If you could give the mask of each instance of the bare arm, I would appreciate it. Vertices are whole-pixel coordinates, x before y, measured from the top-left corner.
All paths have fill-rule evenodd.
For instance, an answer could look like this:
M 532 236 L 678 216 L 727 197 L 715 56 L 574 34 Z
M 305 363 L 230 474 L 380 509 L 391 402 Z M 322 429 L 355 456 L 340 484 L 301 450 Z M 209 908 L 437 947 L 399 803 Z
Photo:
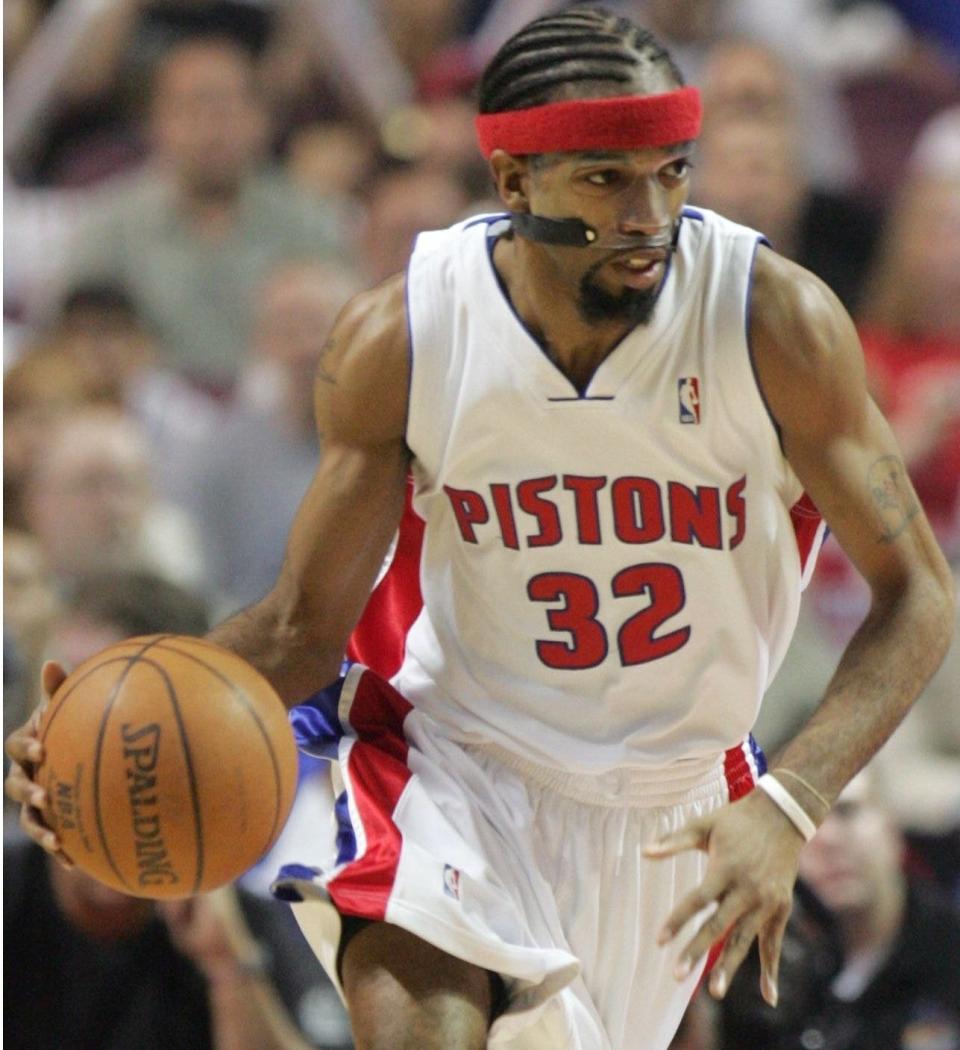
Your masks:
M 337 677 L 349 635 L 362 611 L 401 516 L 409 456 L 404 443 L 409 368 L 403 280 L 398 277 L 353 300 L 338 319 L 319 365 L 316 384 L 316 414 L 324 448 L 319 468 L 298 511 L 288 541 L 285 559 L 276 585 L 264 599 L 216 627 L 209 639 L 240 654 L 265 675 L 290 707 Z
M 815 714 L 778 757 L 777 764 L 802 776 L 831 801 L 891 735 L 943 658 L 949 645 L 953 620 L 952 578 L 911 484 L 891 430 L 866 392 L 862 354 L 853 324 L 831 292 L 813 276 L 764 248 L 758 257 L 751 334 L 760 381 L 773 414 L 780 426 L 786 457 L 848 556 L 872 589 L 870 612 L 847 648 Z M 822 817 L 822 807 L 792 780 L 790 788 L 809 811 Z
M 295 518 L 279 579 L 267 597 L 214 629 L 209 638 L 245 658 L 270 680 L 286 704 L 291 707 L 337 677 L 350 632 L 361 613 L 401 516 L 409 458 L 404 441 L 408 384 L 408 340 L 402 278 L 396 278 L 352 300 L 338 319 L 317 371 L 316 413 L 325 448 L 320 465 Z M 4 746 L 11 763 L 5 783 L 6 795 L 21 806 L 20 821 L 25 833 L 64 862 L 56 836 L 42 821 L 49 799 L 31 777 L 44 752 L 37 736 L 42 704 L 24 725 L 9 735 Z M 49 662 L 42 671 L 44 693 L 50 697 L 65 677 L 62 667 Z
M 757 257 L 749 332 L 761 386 L 781 433 L 784 451 L 793 469 L 873 592 L 870 613 L 849 645 L 818 709 L 778 758 L 776 767 L 801 777 L 812 790 L 784 774 L 783 784 L 809 814 L 819 820 L 844 786 L 877 751 L 899 723 L 944 656 L 951 635 L 952 580 L 908 478 L 890 429 L 867 394 L 862 356 L 853 324 L 833 294 L 812 274 L 762 248 Z M 765 793 L 757 791 L 647 848 L 647 856 L 659 858 L 697 847 L 710 855 L 705 880 L 672 911 L 661 934 L 661 944 L 673 940 L 688 921 L 709 905 L 716 908 L 681 951 L 676 975 L 683 978 L 715 942 L 727 937 L 710 982 L 710 990 L 721 998 L 755 937 L 759 937 L 763 997 L 775 1006 L 779 957 L 803 838 Z

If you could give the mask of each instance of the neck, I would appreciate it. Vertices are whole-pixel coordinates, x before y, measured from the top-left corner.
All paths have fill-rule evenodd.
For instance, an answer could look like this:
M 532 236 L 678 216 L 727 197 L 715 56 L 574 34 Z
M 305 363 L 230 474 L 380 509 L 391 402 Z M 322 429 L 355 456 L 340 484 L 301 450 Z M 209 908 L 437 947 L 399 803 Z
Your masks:
M 549 257 L 540 247 L 515 236 L 499 239 L 494 250 L 494 265 L 504 283 L 513 306 L 522 321 L 550 358 L 578 389 L 584 389 L 597 368 L 633 326 L 619 318 L 604 322 L 586 322 L 577 307 L 577 290 L 561 279 Z
M 845 958 L 848 962 L 858 956 L 881 951 L 893 941 L 901 928 L 905 909 L 906 886 L 902 878 L 884 885 L 873 903 L 859 911 L 843 913 L 838 917 Z

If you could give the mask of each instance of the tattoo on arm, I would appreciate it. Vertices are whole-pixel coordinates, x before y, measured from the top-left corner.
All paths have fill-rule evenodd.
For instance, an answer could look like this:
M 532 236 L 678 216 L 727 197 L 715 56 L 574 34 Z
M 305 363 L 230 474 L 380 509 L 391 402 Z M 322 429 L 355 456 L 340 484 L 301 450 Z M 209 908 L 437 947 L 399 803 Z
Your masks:
M 320 380 L 329 384 L 336 385 L 336 377 L 328 368 L 326 362 L 335 345 L 335 341 L 331 338 L 325 344 L 321 352 L 317 368 L 317 375 Z
M 882 530 L 877 542 L 889 543 L 898 538 L 921 509 L 911 488 L 904 465 L 900 459 L 893 455 L 885 455 L 876 460 L 868 470 L 868 483 Z

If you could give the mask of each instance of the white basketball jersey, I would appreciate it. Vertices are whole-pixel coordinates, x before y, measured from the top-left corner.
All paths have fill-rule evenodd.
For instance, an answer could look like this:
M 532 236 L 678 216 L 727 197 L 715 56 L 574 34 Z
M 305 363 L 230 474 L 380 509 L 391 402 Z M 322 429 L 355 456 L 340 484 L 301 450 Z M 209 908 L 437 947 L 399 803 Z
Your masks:
M 650 323 L 636 328 L 608 355 L 582 394 L 551 362 L 517 317 L 492 265 L 492 246 L 505 217 L 487 216 L 419 237 L 409 267 L 407 297 L 413 356 L 407 441 L 414 455 L 415 510 L 427 522 L 420 570 L 424 607 L 408 637 L 404 663 L 395 680 L 401 692 L 458 740 L 493 743 L 545 764 L 586 772 L 629 766 L 655 770 L 681 762 L 708 765 L 747 734 L 795 627 L 804 565 L 790 514 L 802 488 L 786 462 L 755 379 L 746 335 L 752 265 L 760 235 L 707 211 L 686 210 L 679 241 Z

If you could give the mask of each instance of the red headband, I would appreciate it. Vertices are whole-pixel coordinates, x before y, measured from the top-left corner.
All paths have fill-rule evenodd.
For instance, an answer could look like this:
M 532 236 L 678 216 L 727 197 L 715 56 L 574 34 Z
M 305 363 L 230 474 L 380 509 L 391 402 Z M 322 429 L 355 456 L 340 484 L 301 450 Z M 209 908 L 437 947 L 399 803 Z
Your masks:
M 475 120 L 480 148 L 485 158 L 498 148 L 515 155 L 594 150 L 627 150 L 664 146 L 694 139 L 699 135 L 702 110 L 699 90 L 694 87 L 685 87 L 661 94 L 644 96 L 622 96 L 564 101 L 518 110 L 478 115 Z

